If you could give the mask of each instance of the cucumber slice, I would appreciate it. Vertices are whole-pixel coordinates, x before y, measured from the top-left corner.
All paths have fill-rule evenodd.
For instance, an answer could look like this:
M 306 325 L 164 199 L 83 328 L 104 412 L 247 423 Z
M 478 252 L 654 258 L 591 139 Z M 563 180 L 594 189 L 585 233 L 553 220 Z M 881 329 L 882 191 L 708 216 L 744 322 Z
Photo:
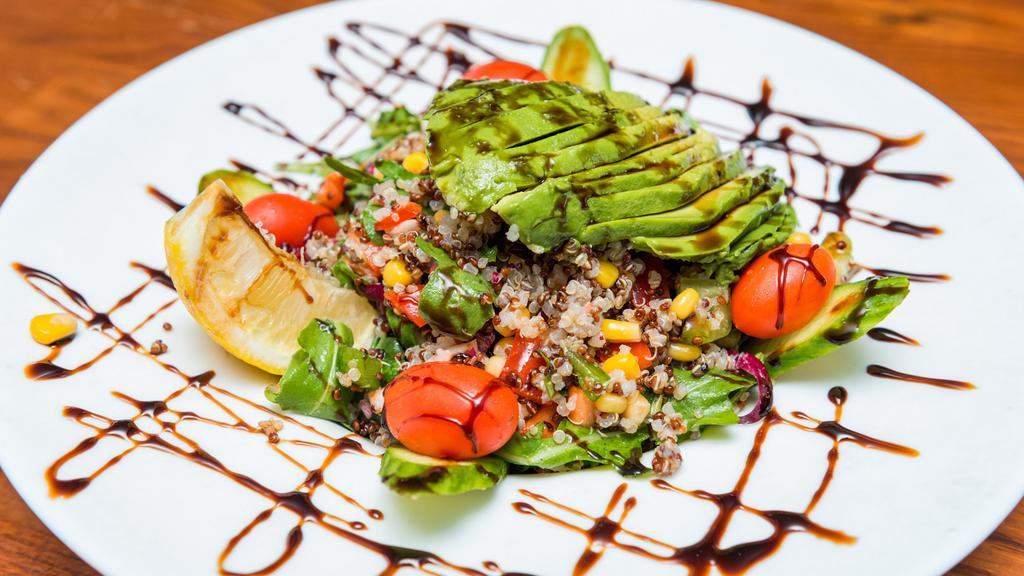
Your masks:
M 223 181 L 243 205 L 257 197 L 274 191 L 272 186 L 247 172 L 220 169 L 212 171 L 203 175 L 199 183 L 198 189 L 200 193 L 218 179 Z
M 552 80 L 572 83 L 594 91 L 611 90 L 610 69 L 587 30 L 580 26 L 570 26 L 559 31 L 548 45 L 542 65 L 542 71 Z

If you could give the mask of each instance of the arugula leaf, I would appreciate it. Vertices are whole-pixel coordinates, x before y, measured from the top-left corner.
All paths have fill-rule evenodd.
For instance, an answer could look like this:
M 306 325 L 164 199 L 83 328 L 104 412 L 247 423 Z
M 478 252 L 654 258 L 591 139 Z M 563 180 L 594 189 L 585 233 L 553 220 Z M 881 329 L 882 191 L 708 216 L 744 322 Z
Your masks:
M 339 159 L 328 156 L 323 159 L 326 165 L 346 178 L 350 182 L 358 184 L 374 185 L 381 181 L 370 174 L 369 174 L 355 167 L 347 165 Z
M 398 374 L 401 370 L 401 361 L 400 357 L 404 349 L 398 338 L 387 336 L 379 336 L 374 341 L 371 347 L 383 352 L 382 365 L 381 371 L 382 377 L 382 384 L 390 383 Z
M 725 425 L 738 423 L 739 419 L 734 409 L 732 397 L 735 392 L 753 387 L 757 384 L 752 378 L 737 374 L 712 370 L 699 377 L 695 377 L 690 371 L 676 368 L 674 373 L 677 384 L 685 386 L 688 392 L 682 399 L 669 400 L 676 412 L 684 418 L 688 430 L 694 431 L 708 425 Z
M 328 320 L 315 319 L 298 336 L 300 348 L 293 356 L 287 369 L 278 382 L 267 387 L 265 394 L 268 400 L 276 403 L 284 410 L 344 423 L 351 421 L 350 407 L 355 390 L 367 390 L 379 387 L 383 365 L 380 361 L 353 347 L 353 336 L 351 330 L 343 324 L 336 324 Z M 347 372 L 354 368 L 360 372 L 360 377 L 352 382 L 351 387 L 340 386 L 335 374 Z
M 488 457 L 465 461 L 442 460 L 419 454 L 398 446 L 392 446 L 387 448 L 382 457 L 379 473 L 383 482 L 391 489 L 408 496 L 415 497 L 425 494 L 454 495 L 479 490 L 487 490 L 498 484 L 507 474 L 508 466 L 506 462 L 498 458 Z
M 412 323 L 403 319 L 389 307 L 385 307 L 385 314 L 386 320 L 391 331 L 397 337 L 399 342 L 403 348 L 409 348 L 419 344 L 422 340 L 422 333 L 420 329 Z
M 422 177 L 407 170 L 400 164 L 392 160 L 385 160 L 376 162 L 376 167 L 383 177 L 384 180 L 408 180 L 417 179 Z
M 359 217 L 360 222 L 372 244 L 376 246 L 381 246 L 384 244 L 383 235 L 380 231 L 376 229 L 376 221 L 374 218 L 373 213 L 381 208 L 381 205 L 372 203 L 365 206 Z
M 280 162 L 275 165 L 275 169 L 281 172 L 307 174 L 320 176 L 324 176 L 335 171 L 331 168 L 322 160 L 310 162 Z
M 356 282 L 356 275 L 349 265 L 341 259 L 332 267 L 332 275 L 338 280 L 342 287 L 349 288 L 355 288 Z
M 428 280 L 421 293 L 419 303 L 419 313 L 432 327 L 450 334 L 467 338 L 472 338 L 494 315 L 493 301 L 495 297 L 491 284 L 479 276 L 465 271 L 446 253 L 421 237 L 416 238 L 417 245 L 437 262 L 438 266 L 430 274 Z M 488 303 L 484 303 L 485 295 L 489 298 Z
M 551 437 L 545 438 L 538 434 L 523 435 L 517 431 L 509 441 L 495 455 L 515 465 L 548 470 L 574 469 L 598 465 L 611 465 L 625 475 L 634 475 L 637 471 L 639 457 L 642 453 L 644 442 L 649 438 L 645 429 L 633 433 L 619 432 L 603 432 L 595 428 L 578 426 L 564 419 L 557 428 L 567 434 L 566 440 L 560 444 Z
M 421 126 L 419 117 L 403 106 L 399 106 L 392 110 L 383 111 L 376 121 L 372 123 L 370 136 L 376 142 L 380 143 L 393 141 L 395 139 L 420 130 Z

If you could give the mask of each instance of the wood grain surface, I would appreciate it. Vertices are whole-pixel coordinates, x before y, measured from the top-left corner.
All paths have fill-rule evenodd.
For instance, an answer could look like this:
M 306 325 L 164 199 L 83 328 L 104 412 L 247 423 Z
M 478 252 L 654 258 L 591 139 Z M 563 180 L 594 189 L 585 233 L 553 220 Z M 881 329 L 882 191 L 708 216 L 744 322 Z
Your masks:
M 33 160 L 76 119 L 126 83 L 164 61 L 206 41 L 243 26 L 317 2 L 299 0 L 50 0 L 2 0 L 0 10 L 0 183 L 1 200 Z M 988 137 L 1020 172 L 1024 162 L 1024 2 L 992 0 L 904 0 L 732 0 L 733 4 L 785 20 L 839 41 L 887 65 L 942 99 Z M 39 522 L 0 473 L 0 574 L 18 575 L 95 574 L 93 570 L 72 553 Z M 955 575 L 1024 574 L 1024 506 L 1019 506 L 1003 525 L 953 571 Z M 425 9 L 428 3 L 416 2 L 409 9 Z

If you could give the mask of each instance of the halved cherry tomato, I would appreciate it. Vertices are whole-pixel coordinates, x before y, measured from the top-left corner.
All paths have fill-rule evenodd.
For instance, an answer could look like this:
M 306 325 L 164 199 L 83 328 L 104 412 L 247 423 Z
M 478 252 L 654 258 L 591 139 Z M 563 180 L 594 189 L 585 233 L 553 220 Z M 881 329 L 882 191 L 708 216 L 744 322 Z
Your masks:
M 257 197 L 245 204 L 244 211 L 250 220 L 274 236 L 277 246 L 301 249 L 314 231 L 320 231 L 331 238 L 337 234 L 339 228 L 332 211 L 325 207 L 289 194 L 273 193 Z
M 645 264 L 644 272 L 638 275 L 631 291 L 631 301 L 634 307 L 646 306 L 651 300 L 669 297 L 668 280 L 669 276 L 667 270 L 661 259 L 646 255 L 641 258 Z M 650 275 L 654 271 L 660 275 L 660 281 L 657 288 L 651 288 Z
M 733 322 L 741 332 L 757 338 L 772 338 L 790 333 L 804 326 L 814 318 L 828 299 L 835 284 L 836 275 L 834 262 L 830 254 L 819 246 L 803 244 L 792 245 L 786 244 L 761 256 L 745 269 L 732 293 L 731 305 Z
M 346 182 L 345 177 L 336 172 L 332 172 L 325 177 L 317 193 L 316 198 L 318 203 L 332 210 L 336 210 L 344 200 L 345 196 L 344 190 Z
M 518 80 L 524 80 L 530 82 L 544 81 L 549 79 L 544 73 L 532 67 L 522 63 L 503 60 L 496 60 L 491 62 L 472 66 L 464 73 L 463 78 L 470 80 L 478 80 L 486 78 L 493 80 L 507 79 Z
M 525 338 L 517 335 L 509 351 L 507 359 L 501 374 L 500 378 L 510 382 L 514 381 L 513 377 L 519 380 L 515 383 L 527 383 L 529 377 L 533 371 L 544 366 L 545 361 L 535 352 L 542 342 L 539 338 Z
M 399 294 L 391 290 L 386 290 L 385 294 L 385 298 L 399 315 L 407 319 L 420 328 L 428 323 L 422 318 L 418 310 L 418 306 L 421 292 L 418 290 L 412 293 L 405 293 Z
M 518 399 L 510 387 L 480 368 L 452 362 L 430 362 L 413 366 L 399 374 L 387 387 L 384 394 L 386 422 L 391 433 L 406 447 L 415 452 L 439 458 L 462 460 L 476 458 L 489 454 L 504 445 L 516 430 L 519 414 Z
M 391 230 L 403 222 L 417 217 L 422 212 L 422 206 L 414 202 L 408 202 L 394 208 L 391 213 L 381 221 L 376 222 L 375 229 L 386 232 Z

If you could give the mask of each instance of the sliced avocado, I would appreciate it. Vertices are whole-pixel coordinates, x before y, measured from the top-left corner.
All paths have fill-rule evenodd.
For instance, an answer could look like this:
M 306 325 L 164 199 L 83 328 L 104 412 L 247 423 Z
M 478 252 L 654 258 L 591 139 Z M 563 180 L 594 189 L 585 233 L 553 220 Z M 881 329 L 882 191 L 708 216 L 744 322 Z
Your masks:
M 550 79 L 572 83 L 593 90 L 610 90 L 610 69 L 587 30 L 580 26 L 569 26 L 559 31 L 548 45 L 541 69 Z
M 729 251 L 703 267 L 703 272 L 708 276 L 721 282 L 732 283 L 737 279 L 740 271 L 759 255 L 785 243 L 796 227 L 797 221 L 795 212 L 790 204 L 784 203 L 773 206 L 770 213 L 763 223 L 746 233 L 731 245 Z M 839 267 L 837 264 L 837 278 L 840 277 L 838 271 Z
M 719 220 L 725 213 L 736 207 L 745 203 L 770 185 L 774 172 L 769 168 L 756 168 L 702 195 L 691 203 L 677 209 L 651 215 L 607 221 L 587 226 L 579 238 L 584 242 L 590 244 L 599 244 L 641 236 L 677 236 L 689 234 L 709 227 Z
M 538 82 L 534 83 L 520 83 L 481 92 L 476 96 L 439 110 L 432 108 L 427 117 L 428 121 L 427 130 L 436 131 L 462 127 L 500 113 L 551 100 L 559 99 L 580 93 L 579 88 L 564 83 L 554 82 Z
M 507 196 L 491 208 L 511 225 L 516 225 L 519 231 L 520 241 L 536 252 L 542 252 L 558 246 L 570 238 L 578 235 L 589 220 L 579 195 L 574 194 L 570 184 L 564 179 L 550 179 L 527 191 Z
M 493 457 L 487 457 L 465 461 L 443 460 L 419 454 L 398 446 L 389 446 L 382 456 L 379 473 L 383 482 L 391 489 L 403 494 L 414 497 L 425 494 L 454 495 L 468 492 L 493 488 L 506 476 L 508 467 L 506 461 Z
M 731 310 L 729 302 L 730 290 L 728 285 L 713 280 L 681 277 L 677 287 L 679 292 L 689 288 L 696 290 L 700 297 L 699 303 L 694 312 L 684 323 L 681 338 L 685 343 L 699 345 L 715 342 L 728 335 L 732 331 Z
M 522 84 L 520 81 L 508 80 L 485 80 L 479 81 L 459 79 L 452 83 L 449 87 L 435 95 L 431 103 L 427 116 L 480 95 L 485 92 Z
M 880 322 L 899 305 L 909 292 L 909 280 L 904 277 L 874 277 L 863 281 L 836 286 L 821 312 L 804 327 L 790 334 L 769 340 L 752 340 L 745 343 L 744 350 L 760 357 L 774 376 L 828 353 L 860 337 Z
M 730 246 L 744 234 L 760 225 L 771 213 L 771 208 L 778 200 L 784 190 L 784 184 L 780 181 L 748 202 L 734 209 L 712 227 L 694 234 L 672 237 L 637 237 L 632 239 L 633 248 L 653 253 L 663 258 L 702 262 L 711 262 L 729 250 Z
M 738 151 L 728 156 L 722 157 L 698 164 L 670 181 L 647 187 L 588 198 L 587 206 L 594 222 L 605 222 L 622 218 L 647 215 L 671 210 L 684 205 L 710 190 L 740 175 L 748 167 L 745 157 Z M 692 150 L 703 158 L 705 150 Z
M 203 175 L 199 181 L 198 192 L 201 192 L 218 179 L 223 181 L 243 205 L 257 197 L 274 192 L 273 186 L 261 180 L 249 172 L 222 169 L 209 172 Z
M 570 176 L 575 191 L 585 197 L 613 194 L 617 192 L 631 191 L 657 185 L 675 178 L 695 165 L 714 159 L 718 156 L 718 146 L 715 137 L 705 131 L 699 131 L 691 136 L 665 144 L 606 166 L 613 166 L 624 163 L 633 163 L 638 156 L 648 155 L 647 163 L 636 169 L 587 181 L 585 175 L 589 170 Z M 671 149 L 671 154 L 664 154 Z

